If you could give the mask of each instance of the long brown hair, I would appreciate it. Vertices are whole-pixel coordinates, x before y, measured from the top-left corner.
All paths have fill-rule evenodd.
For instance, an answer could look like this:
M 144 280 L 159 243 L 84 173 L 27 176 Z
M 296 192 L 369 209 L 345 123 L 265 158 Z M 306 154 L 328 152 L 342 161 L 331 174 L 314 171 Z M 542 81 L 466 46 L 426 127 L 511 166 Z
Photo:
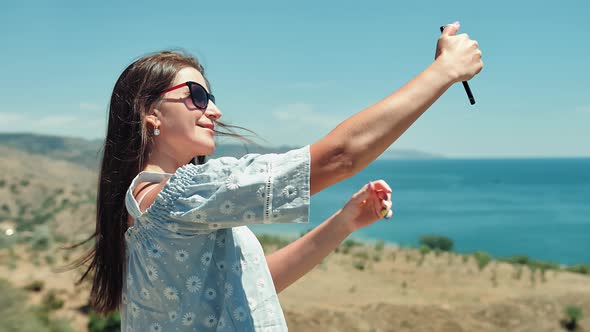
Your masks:
M 101 165 L 98 180 L 96 206 L 96 228 L 94 234 L 85 240 L 65 249 L 72 249 L 95 238 L 95 247 L 67 266 L 66 270 L 84 265 L 90 261 L 88 268 L 76 284 L 80 284 L 90 272 L 94 272 L 89 304 L 96 313 L 105 314 L 118 310 L 121 300 L 126 253 L 124 234 L 128 228 L 127 222 L 128 214 L 124 201 L 126 192 L 133 178 L 144 169 L 153 145 L 153 131 L 148 129 L 145 117 L 160 99 L 160 93 L 171 85 L 178 71 L 186 67 L 192 67 L 201 72 L 210 90 L 210 85 L 205 75 L 204 69 L 197 59 L 185 51 L 176 51 L 166 50 L 141 57 L 129 65 L 122 73 L 116 82 L 110 101 L 107 133 L 103 148 Z M 248 139 L 229 130 L 231 132 L 220 132 L 215 130 L 216 134 L 231 136 L 253 143 Z M 215 128 L 219 124 L 222 128 L 238 128 L 253 132 L 241 127 L 227 125 L 215 119 Z M 193 164 L 203 164 L 206 156 L 197 156 L 189 162 Z

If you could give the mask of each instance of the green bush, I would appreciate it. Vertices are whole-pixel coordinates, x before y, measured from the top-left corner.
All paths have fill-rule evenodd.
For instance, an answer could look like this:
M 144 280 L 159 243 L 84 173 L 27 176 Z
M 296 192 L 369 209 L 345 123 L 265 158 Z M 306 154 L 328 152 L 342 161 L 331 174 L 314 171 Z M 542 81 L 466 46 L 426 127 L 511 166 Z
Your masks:
M 564 312 L 567 318 L 566 319 L 561 321 L 561 326 L 570 331 L 576 331 L 578 326 L 578 321 L 581 319 L 582 315 L 582 311 L 580 307 L 570 305 L 570 306 L 565 307 Z
M 91 311 L 89 315 L 88 328 L 89 332 L 120 332 L 120 325 L 121 321 L 119 312 L 113 313 L 106 316 L 100 315 L 93 311 Z
M 15 331 L 24 332 L 71 332 L 72 330 L 66 321 L 59 319 L 52 319 L 46 307 L 42 305 L 30 307 L 26 307 L 26 294 L 24 291 L 14 287 L 6 280 L 0 279 L 0 308 L 0 315 L 1 319 L 0 328 L 0 332 L 11 332 Z
M 353 257 L 354 257 L 365 260 L 369 258 L 369 253 L 366 251 L 361 251 L 354 253 Z
M 28 186 L 30 182 L 29 181 L 28 179 L 23 179 L 20 181 L 20 185 L 23 187 L 24 187 Z
M 577 265 L 569 266 L 565 269 L 570 272 L 583 274 L 588 275 L 590 275 L 590 264 L 581 264 Z
M 375 244 L 375 247 L 374 247 L 376 251 L 381 252 L 384 250 L 385 242 L 386 241 L 380 240 Z
M 341 244 L 339 245 L 343 248 L 342 249 L 343 254 L 348 254 L 351 248 L 355 247 L 356 246 L 360 246 L 363 244 L 360 242 L 356 241 L 352 239 L 347 239 Z
M 548 269 L 555 270 L 559 270 L 560 268 L 558 264 L 552 262 L 536 260 L 532 259 L 525 255 L 516 255 L 514 256 L 500 258 L 499 260 L 507 263 L 524 265 L 528 266 L 533 269 L 548 270 Z
M 42 303 L 49 311 L 56 310 L 62 308 L 64 304 L 63 300 L 57 297 L 55 290 L 50 290 L 43 298 Z
M 353 264 L 353 266 L 359 270 L 361 270 L 361 271 L 365 269 L 365 265 L 364 261 L 354 261 Z
M 30 283 L 24 286 L 23 288 L 29 291 L 33 291 L 38 292 L 42 290 L 44 286 L 44 282 L 40 280 L 35 280 Z
M 473 256 L 477 263 L 480 270 L 483 270 L 485 267 L 491 260 L 492 259 L 490 255 L 485 252 L 479 251 L 478 251 L 473 254 Z
M 422 256 L 427 255 L 431 250 L 432 249 L 428 246 L 423 244 L 422 246 L 421 244 L 420 250 L 420 254 L 421 252 Z
M 420 244 L 427 246 L 432 250 L 438 249 L 442 251 L 451 251 L 453 248 L 453 241 L 449 238 L 444 236 L 436 235 L 425 235 L 420 238 Z
M 582 316 L 582 309 L 576 306 L 570 306 L 572 305 L 568 306 L 564 310 L 566 315 L 570 320 L 574 320 L 578 321 L 580 320 Z
M 0 188 L 3 188 L 6 184 L 6 180 L 4 179 L 0 179 Z

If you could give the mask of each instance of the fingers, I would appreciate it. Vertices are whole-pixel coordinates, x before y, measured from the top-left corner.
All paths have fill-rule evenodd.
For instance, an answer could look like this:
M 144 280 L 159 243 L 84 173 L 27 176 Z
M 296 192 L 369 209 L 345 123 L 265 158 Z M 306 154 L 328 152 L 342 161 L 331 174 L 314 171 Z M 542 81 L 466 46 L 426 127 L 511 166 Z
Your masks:
M 392 206 L 391 197 L 392 188 L 383 180 L 371 181 L 368 186 L 370 191 L 376 194 L 379 199 L 381 200 L 381 204 L 377 204 L 376 208 L 379 210 L 375 212 L 379 217 L 389 219 L 393 213 L 391 209 Z
M 442 33 L 440 34 L 443 36 L 452 36 L 456 34 L 460 27 L 460 23 L 458 21 L 451 24 L 446 25 Z
M 391 200 L 391 194 L 392 190 L 390 186 L 383 180 L 372 181 L 374 189 L 372 190 L 377 193 L 379 198 L 383 200 Z

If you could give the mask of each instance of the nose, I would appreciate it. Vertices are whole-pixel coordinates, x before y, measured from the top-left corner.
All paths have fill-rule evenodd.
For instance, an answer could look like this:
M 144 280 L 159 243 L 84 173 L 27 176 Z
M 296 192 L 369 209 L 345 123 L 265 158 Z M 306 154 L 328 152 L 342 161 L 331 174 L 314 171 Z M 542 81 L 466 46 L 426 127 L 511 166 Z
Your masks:
M 214 102 L 210 100 L 207 107 L 205 114 L 207 117 L 213 120 L 216 120 L 220 118 L 222 114 L 220 110 L 218 108 L 214 103 Z

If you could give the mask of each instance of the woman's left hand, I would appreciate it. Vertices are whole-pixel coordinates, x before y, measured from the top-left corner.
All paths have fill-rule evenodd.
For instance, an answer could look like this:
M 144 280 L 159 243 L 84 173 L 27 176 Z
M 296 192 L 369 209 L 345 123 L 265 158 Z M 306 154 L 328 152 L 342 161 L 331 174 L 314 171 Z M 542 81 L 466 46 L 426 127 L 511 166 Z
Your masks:
M 392 190 L 388 184 L 383 180 L 378 180 L 370 182 L 353 195 L 350 200 L 346 203 L 341 212 L 351 231 L 355 231 L 370 225 L 380 219 L 384 218 L 389 219 L 393 214 L 391 198 L 391 194 Z

